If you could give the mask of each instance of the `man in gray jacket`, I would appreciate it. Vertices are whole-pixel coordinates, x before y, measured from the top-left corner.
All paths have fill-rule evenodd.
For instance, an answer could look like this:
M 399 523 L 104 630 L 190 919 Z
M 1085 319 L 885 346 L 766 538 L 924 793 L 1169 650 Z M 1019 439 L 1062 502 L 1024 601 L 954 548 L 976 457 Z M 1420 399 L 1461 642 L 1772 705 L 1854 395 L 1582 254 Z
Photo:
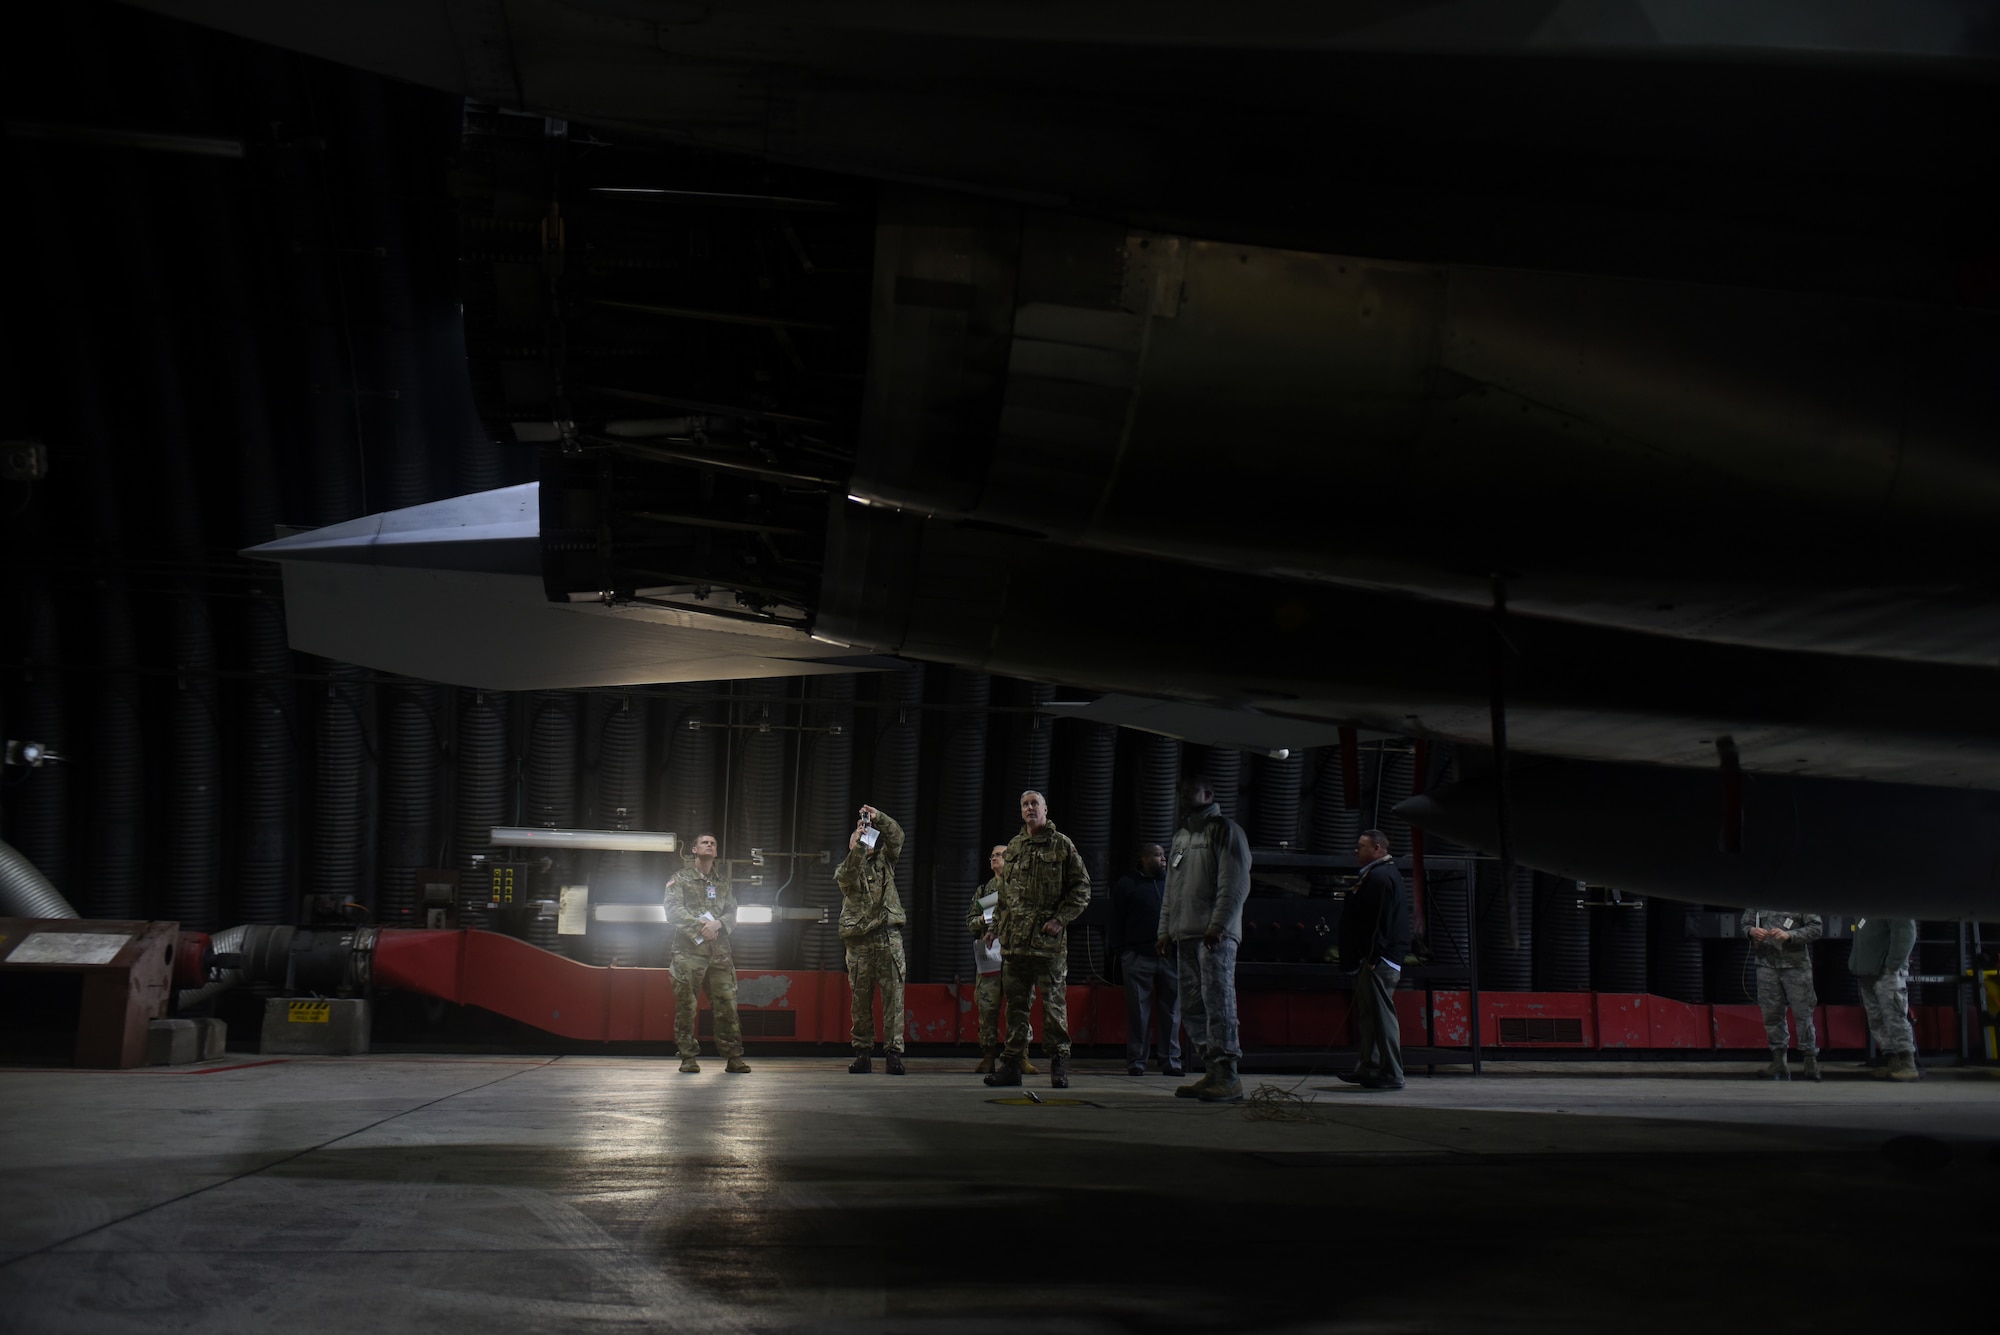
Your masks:
M 1202 1079 L 1176 1088 L 1175 1095 L 1213 1102 L 1241 1101 L 1240 1054 L 1233 970 L 1242 933 L 1242 910 L 1249 890 L 1250 850 L 1242 828 L 1222 815 L 1210 780 L 1197 778 L 1182 785 L 1183 820 L 1173 835 L 1155 947 L 1162 956 L 1176 953 L 1183 1020 L 1190 1038 L 1207 1062 Z
M 1901 1081 L 1921 1080 L 1921 1071 L 1915 1060 L 1915 1040 L 1908 1013 L 1907 981 L 1909 961 L 1916 939 L 1916 923 L 1910 919 L 1866 917 L 1855 924 L 1850 961 L 1871 1034 L 1878 1051 L 1887 1058 L 1887 1065 L 1875 1073 L 1880 1078 Z

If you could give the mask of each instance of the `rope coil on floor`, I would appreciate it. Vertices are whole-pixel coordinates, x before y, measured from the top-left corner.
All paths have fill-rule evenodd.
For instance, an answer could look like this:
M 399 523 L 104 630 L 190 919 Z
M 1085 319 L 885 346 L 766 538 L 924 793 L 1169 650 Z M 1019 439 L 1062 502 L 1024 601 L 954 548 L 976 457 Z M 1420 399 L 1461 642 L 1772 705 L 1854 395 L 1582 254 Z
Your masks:
M 1246 1120 L 1303 1123 L 1316 1123 L 1328 1120 L 1327 1111 L 1316 1104 L 1314 1100 L 1300 1096 L 1291 1090 L 1266 1083 L 1247 1095 L 1244 1101 L 1243 1114 Z

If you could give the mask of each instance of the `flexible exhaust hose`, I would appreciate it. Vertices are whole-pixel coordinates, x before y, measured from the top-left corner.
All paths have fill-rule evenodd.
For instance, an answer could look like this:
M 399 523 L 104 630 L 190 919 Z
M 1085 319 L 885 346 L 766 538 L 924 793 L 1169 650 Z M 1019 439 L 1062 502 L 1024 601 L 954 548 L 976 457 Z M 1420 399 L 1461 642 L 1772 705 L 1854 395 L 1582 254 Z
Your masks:
M 32 862 L 7 843 L 0 841 L 0 911 L 11 917 L 77 919 L 79 914 Z

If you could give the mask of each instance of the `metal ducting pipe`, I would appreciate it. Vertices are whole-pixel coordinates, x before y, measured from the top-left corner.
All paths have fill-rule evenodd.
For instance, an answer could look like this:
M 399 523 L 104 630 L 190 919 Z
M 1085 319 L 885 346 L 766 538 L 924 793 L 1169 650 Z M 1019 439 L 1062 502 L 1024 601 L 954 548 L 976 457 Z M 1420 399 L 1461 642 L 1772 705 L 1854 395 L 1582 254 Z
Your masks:
M 1532 943 L 1534 990 L 1546 992 L 1581 992 L 1590 990 L 1590 911 L 1583 902 L 1584 884 L 1568 878 L 1544 874 L 1534 877 L 1533 927 L 1530 936 Z
M 1112 862 L 1110 842 L 1117 732 L 1114 726 L 1073 720 L 1065 722 L 1070 763 L 1063 808 L 1058 826 L 1073 839 L 1090 874 L 1093 901 L 1108 895 Z M 1072 928 L 1068 937 L 1070 975 L 1077 978 L 1103 977 L 1107 971 L 1107 942 L 1103 928 L 1080 924 Z
M 1510 944 L 1509 921 L 1510 897 L 1502 888 L 1497 867 L 1479 893 L 1478 936 L 1479 987 L 1497 991 L 1530 991 L 1533 986 L 1533 934 L 1530 911 L 1534 874 L 1530 869 L 1517 867 L 1513 871 L 1511 905 L 1519 917 L 1519 944 Z
M 915 663 L 902 670 L 878 674 L 875 679 L 877 709 L 861 716 L 872 721 L 866 796 L 849 789 L 856 807 L 863 800 L 888 812 L 905 826 L 907 843 L 899 865 L 899 887 L 908 920 L 905 931 L 906 950 L 914 978 L 916 961 L 925 957 L 931 918 L 927 902 L 919 894 L 920 887 L 934 895 L 936 869 L 928 856 L 937 846 L 938 833 L 918 818 L 925 667 Z M 828 968 L 839 967 L 845 950 L 837 941 L 828 947 Z M 843 855 L 845 827 L 833 856 Z M 856 754 L 857 771 L 863 756 Z M 853 811 L 845 819 L 851 824 Z
M 274 924 L 292 913 L 296 803 L 300 749 L 294 729 L 293 659 L 286 635 L 281 588 L 274 569 L 254 574 L 236 624 L 236 666 L 249 668 L 250 681 L 230 693 L 236 708 L 235 742 L 230 791 L 236 837 L 226 881 L 234 896 L 218 916 Z M 212 384 L 228 386 L 219 403 L 230 448 L 229 469 L 237 501 L 235 532 L 239 549 L 272 540 L 279 520 L 264 349 L 242 259 L 249 250 L 240 224 L 250 208 L 244 177 L 232 164 L 183 160 L 173 168 L 179 177 L 200 182 L 176 198 L 174 208 L 191 222 L 187 232 L 200 258 L 201 290 L 211 333 L 202 351 L 212 366 Z M 170 56 L 155 63 L 173 84 L 175 112 L 186 123 L 212 122 L 223 114 L 218 82 L 207 78 L 203 63 Z
M 372 689 L 362 678 L 365 670 L 350 664 L 327 662 L 323 668 L 331 677 L 316 702 L 315 763 L 312 810 L 311 885 L 316 892 L 339 895 L 346 900 L 368 904 L 363 870 L 367 863 L 369 817 L 366 769 L 369 762 L 366 717 Z
M 643 800 L 646 732 L 643 709 L 628 695 L 603 693 L 589 697 L 592 747 L 586 764 L 593 777 L 591 826 L 598 829 L 629 830 L 640 828 L 644 820 Z M 590 904 L 659 903 L 660 885 L 646 883 L 646 853 L 630 850 L 606 850 L 587 857 Z M 640 929 L 628 924 L 591 923 L 585 938 L 589 962 L 601 966 L 634 967 L 643 964 L 645 941 Z
M 946 691 L 950 708 L 940 774 L 935 865 L 928 926 L 931 949 L 928 974 L 933 982 L 952 982 L 973 977 L 971 942 L 964 929 L 965 911 L 974 892 L 986 879 L 986 853 L 991 846 L 982 821 L 991 679 L 987 674 L 956 667 L 950 673 Z
M 46 764 L 13 781 L 14 836 L 21 855 L 44 873 L 51 884 L 66 881 L 69 826 L 69 765 Z M 19 724 L 20 736 L 40 742 L 59 755 L 73 755 L 66 719 L 66 694 L 62 673 L 31 666 L 22 692 L 23 706 Z M 47 575 L 36 575 L 28 581 L 25 652 L 32 665 L 53 665 L 62 661 L 59 627 L 53 592 Z
M 808 693 L 820 706 L 809 715 L 812 724 L 842 731 L 809 734 L 805 803 L 806 851 L 827 849 L 828 863 L 806 862 L 798 870 L 799 885 L 790 895 L 806 907 L 829 909 L 836 920 L 841 897 L 833 875 L 847 852 L 846 843 L 861 801 L 868 801 L 908 827 L 915 823 L 908 805 L 899 810 L 883 795 L 855 798 L 851 785 L 853 760 L 856 680 L 851 674 L 809 678 Z M 806 926 L 800 963 L 810 969 L 840 968 L 845 950 L 834 928 Z M 906 850 L 898 865 L 898 892 L 907 900 L 914 888 L 912 850 Z
M 733 706 L 734 726 L 728 735 L 735 747 L 727 855 L 738 860 L 732 871 L 737 877 L 737 902 L 766 902 L 789 870 L 773 859 L 760 869 L 749 865 L 752 848 L 779 850 L 782 836 L 783 784 L 787 743 L 796 733 L 758 730 L 764 722 L 777 729 L 792 722 L 790 707 L 785 697 L 790 685 L 783 678 L 743 682 Z M 775 933 L 769 927 L 736 932 L 731 951 L 740 968 L 765 969 L 775 965 Z M 750 885 L 751 876 L 761 876 L 761 884 Z
M 1706 1002 L 1713 1004 L 1751 1004 L 1756 1001 L 1754 965 L 1750 940 L 1740 937 L 1702 940 L 1698 943 L 1701 951 Z M 1741 911 L 1725 905 L 1704 905 L 1706 910 L 1732 916 Z
M 526 804 L 519 817 L 520 824 L 553 828 L 575 827 L 579 700 L 573 692 L 539 691 L 530 694 L 526 771 Z M 570 875 L 572 855 L 551 851 L 549 873 L 536 881 L 530 892 L 531 899 L 554 898 Z M 545 949 L 557 952 L 561 943 L 552 920 L 535 913 L 528 918 L 524 938 Z
M 1592 987 L 1599 992 L 1634 994 L 1647 992 L 1647 927 L 1649 914 L 1644 900 L 1622 895 L 1616 904 L 1596 908 L 1591 911 L 1592 943 Z
M 79 914 L 31 861 L 9 844 L 0 841 L 0 916 L 48 919 L 52 918 L 77 919 Z
M 190 930 L 206 932 L 219 924 L 219 848 L 221 757 L 215 668 L 217 660 L 206 589 L 197 577 L 175 576 L 164 601 L 168 631 L 164 644 L 175 676 L 165 738 L 173 761 L 164 774 L 163 865 L 160 871 L 163 915 Z M 169 559 L 184 568 L 198 565 L 206 558 L 201 491 L 196 481 L 173 314 L 156 249 L 148 202 L 184 185 L 185 177 L 166 176 L 154 162 L 150 172 L 127 166 L 135 199 L 124 207 L 126 280 L 134 308 L 129 313 L 141 352 L 137 386 L 152 472 L 132 478 L 149 492 L 157 537 Z
M 1002 714 L 1003 753 L 1000 785 L 988 797 L 989 822 L 993 833 L 1014 830 L 1018 824 L 1018 803 L 1021 792 L 1031 789 L 1049 794 L 1051 748 L 1054 720 L 1041 714 Z M 1054 698 L 1054 688 L 1025 682 L 1003 682 L 1004 697 L 1010 705 L 1038 708 Z
M 435 685 L 400 682 L 383 687 L 381 729 L 383 754 L 377 923 L 387 926 L 416 926 L 417 899 L 416 872 L 435 863 L 437 855 L 437 783 L 441 743 L 439 713 L 443 706 L 443 689 Z
M 1462 971 L 1446 978 L 1471 980 L 1471 958 L 1469 889 L 1473 878 L 1469 873 L 1432 871 L 1427 878 L 1427 911 L 1426 929 L 1432 964 L 1437 967 Z
M 1312 763 L 1313 777 L 1308 832 L 1308 849 L 1314 855 L 1352 858 L 1355 844 L 1361 826 L 1360 811 L 1349 806 L 1349 798 L 1355 796 L 1344 791 L 1342 754 L 1338 746 L 1315 748 Z M 1315 874 L 1312 879 L 1316 889 L 1325 892 L 1335 881 L 1331 875 Z
M 1691 905 L 1680 901 L 1650 897 L 1647 905 L 1649 958 L 1647 992 L 1695 1005 L 1707 1000 L 1703 965 L 1702 942 L 1686 935 L 1686 914 Z
M 1265 848 L 1296 847 L 1299 841 L 1300 788 L 1304 770 L 1304 754 L 1295 750 L 1283 759 L 1265 756 L 1254 759 L 1254 804 L 1251 839 L 1256 846 Z
M 220 970 L 206 983 L 198 987 L 182 989 L 176 993 L 175 1012 L 184 1012 L 209 1001 L 245 981 L 246 977 L 244 970 L 238 967 L 228 967 Z M 210 951 L 217 956 L 242 954 L 247 933 L 251 932 L 251 925 L 238 925 L 213 935 L 210 940 Z
M 79 718 L 89 719 L 88 733 L 76 739 L 74 753 L 93 832 L 74 883 L 88 887 L 84 905 L 95 918 L 132 919 L 141 916 L 144 803 L 143 731 L 139 719 L 134 618 L 123 556 L 127 526 L 116 479 L 123 476 L 104 413 L 111 399 L 99 374 L 99 354 L 90 323 L 99 303 L 79 285 L 77 276 L 91 271 L 71 253 L 72 230 L 60 207 L 64 199 L 91 201 L 95 188 L 82 162 L 49 163 L 37 144 L 13 144 L 19 168 L 18 196 L 32 213 L 40 272 L 47 282 L 46 306 L 56 316 L 44 334 L 55 346 L 65 430 L 73 445 L 77 475 L 108 479 L 105 485 L 84 488 L 84 536 L 107 570 L 92 597 L 95 660 L 106 669 L 92 683 L 87 701 L 72 701 Z
M 1209 780 L 1223 815 L 1233 820 L 1238 819 L 1238 800 L 1243 754 L 1235 749 L 1191 744 L 1184 750 L 1183 773 L 1185 778 Z
M 1139 842 L 1160 844 L 1163 849 L 1170 847 L 1173 832 L 1179 821 L 1178 787 L 1181 764 L 1181 743 L 1174 738 L 1152 734 L 1139 734 L 1137 738 L 1138 776 L 1132 788 L 1136 808 L 1133 826 Z
M 1408 745 L 1398 740 L 1383 743 L 1378 753 L 1376 799 L 1371 805 L 1371 821 L 1389 838 L 1391 850 L 1398 856 L 1408 854 L 1411 848 L 1410 823 L 1407 817 L 1396 813 L 1394 808 L 1411 797 L 1414 787 L 1414 758 Z
M 1844 929 L 1836 933 L 1830 930 L 1821 941 L 1811 946 L 1815 993 L 1823 1005 L 1860 1005 L 1858 984 L 1849 964 L 1854 936 Z
M 454 780 L 455 812 L 454 834 L 455 864 L 460 873 L 460 923 L 468 927 L 486 927 L 490 884 L 484 870 L 490 854 L 489 831 L 503 822 L 511 808 L 508 799 L 512 778 L 508 740 L 509 700 L 507 694 L 463 689 L 458 692 L 459 710 Z

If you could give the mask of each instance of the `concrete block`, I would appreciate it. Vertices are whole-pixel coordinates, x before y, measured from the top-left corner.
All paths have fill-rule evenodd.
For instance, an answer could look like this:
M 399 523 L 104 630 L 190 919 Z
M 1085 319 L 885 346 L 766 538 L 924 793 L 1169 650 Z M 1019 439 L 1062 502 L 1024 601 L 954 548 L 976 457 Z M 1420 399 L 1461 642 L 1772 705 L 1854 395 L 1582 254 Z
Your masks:
M 223 1019 L 212 1017 L 194 1019 L 199 1039 L 199 1060 L 206 1061 L 220 1059 L 226 1054 L 227 1026 Z
M 261 1051 L 266 1054 L 289 1055 L 357 1055 L 369 1051 L 370 1007 L 364 999 L 274 998 L 266 1002 L 261 1035 Z
M 195 1021 L 183 1019 L 156 1019 L 149 1022 L 147 1037 L 147 1058 L 150 1065 L 176 1065 L 192 1063 L 200 1059 L 201 1047 L 201 1036 Z

